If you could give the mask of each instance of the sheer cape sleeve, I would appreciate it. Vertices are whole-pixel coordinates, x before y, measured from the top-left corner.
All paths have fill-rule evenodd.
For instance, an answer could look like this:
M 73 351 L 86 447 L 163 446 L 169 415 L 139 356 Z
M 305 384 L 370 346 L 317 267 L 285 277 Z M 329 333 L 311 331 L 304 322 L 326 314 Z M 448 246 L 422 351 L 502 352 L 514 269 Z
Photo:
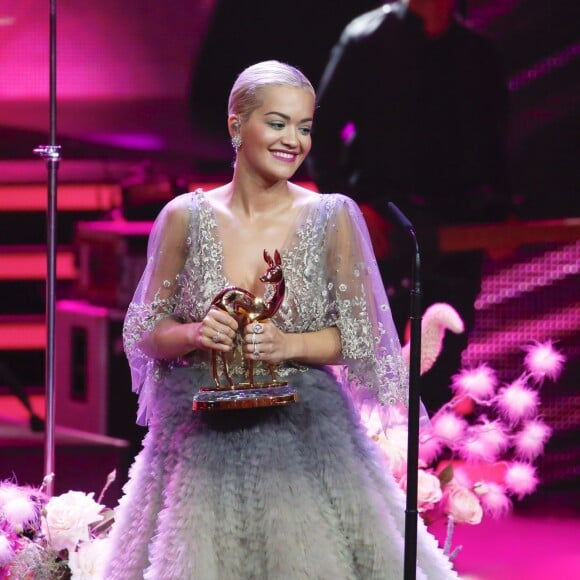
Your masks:
M 155 380 L 156 360 L 148 355 L 141 347 L 147 336 L 162 319 L 175 316 L 181 285 L 180 280 L 187 255 L 188 245 L 192 243 L 189 233 L 189 226 L 191 211 L 189 200 L 190 193 L 176 198 L 167 204 L 155 221 L 149 239 L 147 253 L 147 263 L 126 314 L 123 330 L 124 349 L 130 366 L 133 391 L 139 395 L 137 423 L 145 426 L 148 421 L 148 395 L 151 391 L 149 382 Z
M 402 352 L 364 218 L 357 205 L 352 199 L 340 194 L 321 194 L 324 219 L 312 221 L 312 243 L 298 244 L 290 261 L 300 264 L 310 259 L 317 283 L 296 266 L 287 273 L 303 280 L 302 289 L 288 307 L 287 332 L 303 332 L 335 325 L 340 330 L 342 359 L 335 367 L 341 385 L 352 401 L 367 425 L 369 417 L 379 418 L 383 428 L 407 422 L 408 370 Z M 147 425 L 151 406 L 149 400 L 163 363 L 146 352 L 147 338 L 159 322 L 170 317 L 181 323 L 201 320 L 209 304 L 206 297 L 215 295 L 221 282 L 208 277 L 216 268 L 204 268 L 201 264 L 219 259 L 204 247 L 198 233 L 202 220 L 207 218 L 195 194 L 184 194 L 169 202 L 156 219 L 149 238 L 146 266 L 126 314 L 123 332 L 124 349 L 130 365 L 133 391 L 139 395 L 138 424 Z M 198 286 L 207 290 L 198 296 L 191 288 L 192 276 Z M 297 229 L 297 238 L 305 235 L 305 229 Z M 192 305 L 191 295 L 200 297 Z M 301 304 L 310 304 L 312 308 L 303 308 Z M 315 267 L 319 259 L 322 269 Z M 428 417 L 422 409 L 423 418 Z
M 362 420 L 367 423 L 370 417 L 379 418 L 383 428 L 407 422 L 408 388 L 409 381 L 408 366 L 402 355 L 401 347 L 380 273 L 374 255 L 366 223 L 358 205 L 350 198 L 337 194 L 339 202 L 329 225 L 328 242 L 328 285 L 337 319 L 336 324 L 340 331 L 342 346 L 342 359 L 340 367 L 340 381 L 361 415 Z M 421 421 L 428 421 L 427 411 L 421 406 Z

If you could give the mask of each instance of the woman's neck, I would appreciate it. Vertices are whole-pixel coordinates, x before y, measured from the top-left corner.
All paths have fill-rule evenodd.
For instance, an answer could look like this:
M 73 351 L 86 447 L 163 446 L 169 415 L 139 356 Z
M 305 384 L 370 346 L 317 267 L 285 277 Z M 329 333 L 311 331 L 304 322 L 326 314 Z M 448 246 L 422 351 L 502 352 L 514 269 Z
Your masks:
M 254 177 L 246 177 L 235 173 L 229 188 L 229 204 L 232 209 L 240 211 L 249 216 L 277 212 L 290 206 L 293 198 L 289 182 L 285 180 L 269 183 Z

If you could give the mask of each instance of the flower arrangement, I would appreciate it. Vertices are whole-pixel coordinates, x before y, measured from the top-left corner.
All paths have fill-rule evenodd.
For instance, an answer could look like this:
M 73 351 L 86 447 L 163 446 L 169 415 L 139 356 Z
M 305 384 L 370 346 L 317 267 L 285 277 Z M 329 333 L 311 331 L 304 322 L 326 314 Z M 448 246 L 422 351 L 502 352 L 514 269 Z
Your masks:
M 443 518 L 447 518 L 448 530 L 445 551 L 449 554 L 454 523 L 479 524 L 484 516 L 501 517 L 511 510 L 513 498 L 520 499 L 534 492 L 539 482 L 534 462 L 541 454 L 552 430 L 539 416 L 540 388 L 546 379 L 557 380 L 562 370 L 565 357 L 555 349 L 551 341 L 525 346 L 524 370 L 512 383 L 500 385 L 496 372 L 485 363 L 471 369 L 464 369 L 452 378 L 453 398 L 433 415 L 428 426 L 420 428 L 419 439 L 418 510 L 427 523 Z M 377 417 L 370 416 L 366 424 L 369 435 L 378 442 L 401 489 L 406 490 L 407 427 L 403 425 L 383 430 Z M 450 555 L 453 560 L 459 548 Z
M 444 549 L 452 560 L 460 548 L 450 553 L 454 523 L 479 524 L 485 515 L 499 517 L 507 514 L 512 506 L 512 498 L 520 499 L 534 492 L 538 484 L 534 462 L 541 454 L 552 430 L 539 416 L 540 388 L 546 379 L 555 381 L 561 373 L 565 359 L 549 341 L 525 347 L 524 370 L 511 384 L 501 385 L 495 371 L 484 363 L 472 369 L 464 369 L 452 378 L 453 398 L 431 418 L 430 424 L 421 428 L 419 436 L 418 510 L 427 523 L 446 517 L 448 531 Z M 46 477 L 40 488 L 20 486 L 8 481 L 0 481 L 0 580 L 7 578 L 39 580 L 85 580 L 101 578 L 109 549 L 108 533 L 115 517 L 113 511 L 101 504 L 102 497 L 116 477 L 112 471 L 97 501 L 93 499 L 94 494 L 72 491 L 49 498 L 45 491 L 53 475 Z M 406 491 L 408 427 L 402 423 L 384 430 L 377 411 L 363 417 L 367 432 L 379 445 L 398 484 Z M 448 304 L 436 304 L 425 313 L 422 334 L 424 347 L 421 354 L 421 371 L 426 372 L 435 361 L 441 349 L 444 333 L 448 330 L 458 333 L 463 331 L 463 322 Z M 402 351 L 409 355 L 407 344 Z
M 101 577 L 109 546 L 107 534 L 113 519 L 113 512 L 100 503 L 105 492 L 115 478 L 115 472 L 111 472 L 99 497 L 95 502 L 93 493 L 86 494 L 78 491 L 70 491 L 58 496 L 48 497 L 45 491 L 53 476 L 46 476 L 40 488 L 20 486 L 8 481 L 0 481 L 0 579 L 8 578 L 40 580 L 87 580 Z

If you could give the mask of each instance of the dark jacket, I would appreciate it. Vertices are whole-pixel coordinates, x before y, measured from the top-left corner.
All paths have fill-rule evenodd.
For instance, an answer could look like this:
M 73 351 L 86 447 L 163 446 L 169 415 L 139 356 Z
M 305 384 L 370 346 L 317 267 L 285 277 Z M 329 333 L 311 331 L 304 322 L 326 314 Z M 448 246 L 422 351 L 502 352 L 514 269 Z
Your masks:
M 440 222 L 460 222 L 496 219 L 493 208 L 504 207 L 508 196 L 503 143 L 508 115 L 508 92 L 499 58 L 491 42 L 455 21 L 444 35 L 435 39 L 426 38 L 419 18 L 396 4 L 388 5 L 359 16 L 348 25 L 334 48 L 318 89 L 319 104 L 315 118 L 310 168 L 312 176 L 321 190 L 346 192 L 357 200 L 382 205 L 391 200 L 403 208 L 416 204 L 436 213 Z M 340 136 L 347 123 L 354 123 L 356 134 L 347 144 Z

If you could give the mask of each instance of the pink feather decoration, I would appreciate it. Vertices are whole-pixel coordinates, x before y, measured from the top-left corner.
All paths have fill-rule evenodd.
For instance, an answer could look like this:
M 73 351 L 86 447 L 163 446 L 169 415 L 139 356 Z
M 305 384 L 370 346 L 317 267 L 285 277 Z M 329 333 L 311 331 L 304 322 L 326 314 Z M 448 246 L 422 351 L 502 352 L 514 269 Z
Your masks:
M 500 421 L 496 421 L 490 422 L 486 421 L 480 425 L 475 426 L 474 431 L 477 435 L 478 440 L 485 446 L 491 456 L 496 457 L 509 446 L 509 439 L 504 427 Z
M 472 462 L 477 462 L 481 461 L 486 462 L 493 462 L 497 457 L 497 449 L 491 447 L 483 440 L 479 437 L 477 432 L 470 429 L 465 440 L 458 442 L 460 446 L 458 450 L 459 454 L 467 461 Z
M 462 438 L 467 427 L 467 422 L 452 412 L 445 411 L 436 413 L 432 420 L 432 427 L 435 434 L 445 441 L 454 442 Z
M 507 419 L 514 423 L 533 416 L 536 412 L 539 400 L 537 391 L 527 388 L 521 377 L 504 388 L 500 390 L 497 400 L 497 404 L 500 411 Z
M 0 485 L 0 511 L 2 511 L 5 504 L 16 499 L 20 498 L 24 493 L 19 487 L 9 482 L 5 481 Z
M 520 462 L 514 462 L 508 466 L 505 477 L 505 484 L 508 490 L 512 492 L 519 499 L 531 493 L 536 489 L 538 482 L 535 469 L 531 464 Z
M 498 380 L 495 371 L 484 363 L 472 369 L 464 369 L 452 378 L 451 389 L 458 395 L 467 395 L 476 400 L 484 400 L 489 399 L 493 395 L 498 384 Z
M 24 496 L 4 504 L 3 515 L 13 528 L 19 531 L 23 529 L 26 524 L 36 519 L 37 515 L 36 509 L 34 504 L 28 497 Z
M 453 464 L 453 481 L 462 487 L 473 488 L 473 480 L 466 469 L 460 464 Z
M 556 380 L 562 371 L 565 358 L 561 353 L 554 349 L 551 340 L 544 343 L 536 343 L 524 349 L 528 351 L 524 361 L 526 367 L 535 381 L 541 384 L 546 377 L 551 380 Z
M 541 421 L 534 420 L 525 423 L 522 429 L 515 435 L 515 446 L 517 456 L 528 460 L 532 460 L 541 454 L 544 448 L 545 443 L 549 438 L 552 431 L 550 427 Z
M 5 519 L 10 525 L 13 528 L 20 531 L 29 523 L 35 520 L 39 515 L 35 504 L 31 499 L 29 495 L 32 490 L 25 487 L 21 488 L 4 482 L 0 495 L 0 511 Z
M 502 517 L 508 514 L 512 507 L 512 503 L 502 486 L 492 482 L 476 482 L 473 487 L 474 492 L 479 496 L 481 504 L 486 515 L 496 518 Z
M 432 461 L 439 456 L 444 446 L 444 442 L 431 431 L 420 435 L 419 444 L 419 458 L 427 465 L 431 464 Z

